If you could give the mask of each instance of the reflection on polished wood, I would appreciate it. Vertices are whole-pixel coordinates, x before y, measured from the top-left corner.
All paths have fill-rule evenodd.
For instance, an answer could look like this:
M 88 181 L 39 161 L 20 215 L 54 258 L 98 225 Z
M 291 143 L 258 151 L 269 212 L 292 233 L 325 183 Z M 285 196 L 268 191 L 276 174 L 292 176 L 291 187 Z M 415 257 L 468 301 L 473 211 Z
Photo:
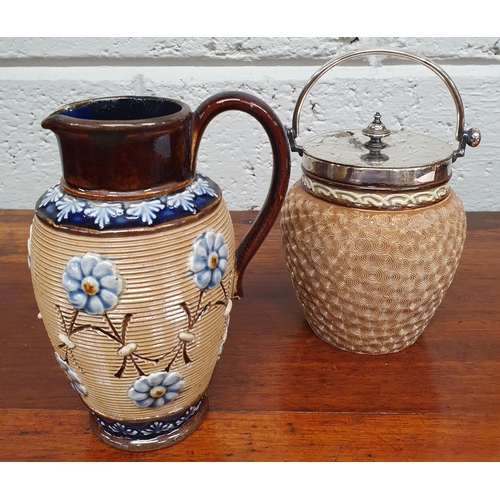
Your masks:
M 52 348 L 40 320 L 32 291 L 28 267 L 26 245 L 32 211 L 0 211 L 0 382 L 0 461 L 354 461 L 498 461 L 500 457 L 500 213 L 468 213 L 468 233 L 463 256 L 452 286 L 427 329 L 414 345 L 397 354 L 371 357 L 342 352 L 322 342 L 310 331 L 296 299 L 284 260 L 277 224 L 247 269 L 243 284 L 245 297 L 233 307 L 228 339 L 209 388 L 209 414 L 198 430 L 184 441 L 172 447 L 153 452 L 133 453 L 115 450 L 100 442 L 90 429 L 88 412 L 55 362 Z M 238 238 L 243 236 L 256 214 L 252 212 L 232 213 Z

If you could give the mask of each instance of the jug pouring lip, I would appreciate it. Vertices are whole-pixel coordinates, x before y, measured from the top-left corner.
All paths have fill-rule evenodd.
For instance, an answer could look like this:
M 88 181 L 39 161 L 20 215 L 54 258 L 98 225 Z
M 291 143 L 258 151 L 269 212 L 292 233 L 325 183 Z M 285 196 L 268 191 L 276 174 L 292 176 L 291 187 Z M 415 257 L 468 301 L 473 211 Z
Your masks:
M 185 119 L 192 114 L 190 107 L 181 101 L 174 99 L 152 96 L 141 96 L 123 95 L 84 100 L 75 102 L 62 106 L 43 120 L 41 126 L 54 132 L 58 130 L 82 130 L 117 131 L 132 131 L 136 129 L 143 129 L 168 128 Z

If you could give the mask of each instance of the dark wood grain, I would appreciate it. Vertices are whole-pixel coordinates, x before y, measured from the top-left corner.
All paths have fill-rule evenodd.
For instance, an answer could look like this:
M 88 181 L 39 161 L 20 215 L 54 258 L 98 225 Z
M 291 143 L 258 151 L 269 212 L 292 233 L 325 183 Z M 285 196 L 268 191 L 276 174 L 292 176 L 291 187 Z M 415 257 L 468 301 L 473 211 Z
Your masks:
M 134 454 L 114 450 L 101 443 L 90 431 L 88 413 L 53 359 L 53 351 L 38 316 L 27 265 L 26 243 L 32 213 L 28 211 L 0 211 L 0 329 L 2 342 L 0 360 L 0 461 L 72 460 L 93 461 L 168 461 L 276 460 L 313 461 L 353 460 L 400 461 L 498 461 L 500 452 L 500 213 L 468 213 L 468 236 L 456 278 L 429 326 L 415 345 L 398 354 L 373 357 L 341 352 L 317 339 L 306 324 L 294 293 L 281 250 L 279 226 L 275 225 L 245 273 L 245 298 L 234 305 L 228 339 L 209 388 L 210 411 L 199 430 L 179 445 L 155 452 Z M 237 238 L 243 237 L 256 214 L 252 212 L 233 213 Z
M 152 452 L 131 453 L 110 448 L 99 440 L 90 429 L 88 411 L 78 410 L 5 410 L 0 422 L 0 443 L 3 459 L 11 461 L 54 461 L 179 461 L 387 461 L 433 461 L 437 459 L 444 461 L 469 461 L 474 450 L 481 449 L 480 458 L 499 459 L 500 438 L 497 431 L 492 437 L 492 429 L 499 429 L 496 417 L 465 416 L 348 414 L 285 412 L 210 412 L 198 430 L 187 439 L 169 448 Z

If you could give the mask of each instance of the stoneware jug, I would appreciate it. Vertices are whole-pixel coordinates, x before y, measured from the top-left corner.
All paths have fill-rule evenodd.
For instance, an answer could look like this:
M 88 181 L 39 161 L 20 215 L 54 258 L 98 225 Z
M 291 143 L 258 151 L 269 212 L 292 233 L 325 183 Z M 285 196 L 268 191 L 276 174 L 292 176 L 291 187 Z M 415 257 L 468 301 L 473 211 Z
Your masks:
M 41 317 L 55 352 L 55 359 L 91 413 L 91 425 L 100 438 L 114 447 L 140 451 L 168 446 L 187 436 L 199 426 L 207 410 L 206 391 L 225 340 L 233 298 L 242 297 L 242 273 L 275 221 L 288 187 L 290 155 L 285 131 L 275 113 L 259 99 L 242 92 L 225 92 L 208 99 L 194 112 L 181 101 L 151 97 L 122 97 L 98 99 L 70 104 L 51 114 L 41 125 L 57 134 L 63 170 L 61 181 L 46 191 L 38 200 L 28 243 L 32 282 Z M 216 183 L 196 171 L 196 156 L 205 127 L 218 114 L 231 109 L 247 112 L 260 122 L 269 136 L 273 153 L 273 169 L 269 194 L 256 220 L 236 249 L 230 215 Z
M 478 129 L 464 130 L 464 110 L 461 97 L 454 83 L 442 69 L 423 57 L 395 50 L 374 50 L 357 51 L 328 62 L 313 75 L 298 98 L 288 134 L 292 149 L 302 155 L 302 177 L 289 191 L 283 207 L 282 232 L 287 264 L 298 298 L 310 327 L 319 338 L 343 350 L 366 354 L 384 354 L 399 351 L 413 344 L 428 324 L 452 281 L 460 259 L 466 233 L 466 218 L 461 201 L 449 185 L 453 162 L 464 153 L 466 145 L 477 146 L 481 140 Z M 295 141 L 299 133 L 299 119 L 304 100 L 315 83 L 329 70 L 348 59 L 371 55 L 397 56 L 422 64 L 440 77 L 452 95 L 457 111 L 456 139 L 459 144 L 455 152 L 448 144 L 429 136 L 390 131 L 384 125 L 378 110 L 367 111 L 367 125 L 374 115 L 373 122 L 361 130 L 341 130 L 311 137 L 299 147 Z

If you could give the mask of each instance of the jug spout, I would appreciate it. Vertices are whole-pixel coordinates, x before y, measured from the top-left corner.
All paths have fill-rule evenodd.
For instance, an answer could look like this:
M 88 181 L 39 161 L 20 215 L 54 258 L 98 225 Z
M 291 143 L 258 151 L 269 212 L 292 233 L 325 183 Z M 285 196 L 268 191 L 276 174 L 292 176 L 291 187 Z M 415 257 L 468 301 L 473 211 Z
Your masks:
M 54 112 L 42 122 L 42 127 L 54 132 L 57 136 L 62 164 L 64 189 L 79 196 L 109 199 L 118 198 L 123 199 L 150 196 L 156 192 L 167 192 L 179 189 L 190 183 L 194 176 L 190 153 L 192 122 L 193 114 L 187 105 L 179 101 L 164 98 L 124 96 L 83 101 L 67 105 Z

